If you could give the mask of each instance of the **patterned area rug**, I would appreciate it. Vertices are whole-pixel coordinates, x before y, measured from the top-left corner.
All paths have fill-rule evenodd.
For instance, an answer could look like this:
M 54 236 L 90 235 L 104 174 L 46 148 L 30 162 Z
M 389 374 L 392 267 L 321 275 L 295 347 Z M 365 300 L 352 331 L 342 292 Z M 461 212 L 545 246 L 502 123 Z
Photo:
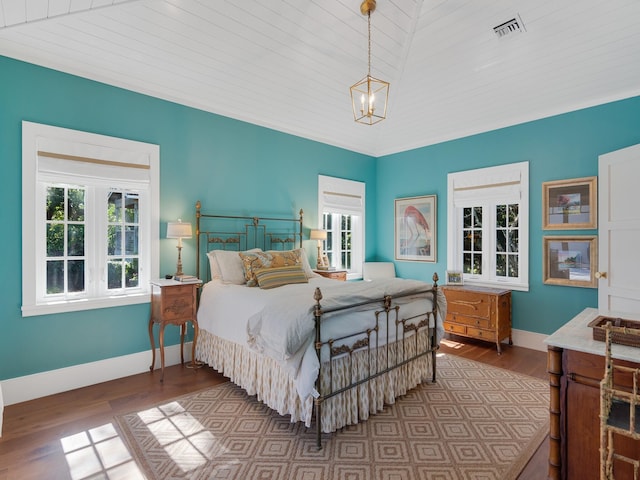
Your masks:
M 157 407 L 115 418 L 138 465 L 149 479 L 249 479 L 278 480 L 291 479 L 314 480 L 336 479 L 353 480 L 483 479 L 515 479 L 548 432 L 548 382 L 450 355 L 438 355 L 438 383 L 421 385 L 365 422 L 323 436 L 323 450 L 316 450 L 314 431 L 277 414 L 233 384 L 228 383 L 181 397 Z

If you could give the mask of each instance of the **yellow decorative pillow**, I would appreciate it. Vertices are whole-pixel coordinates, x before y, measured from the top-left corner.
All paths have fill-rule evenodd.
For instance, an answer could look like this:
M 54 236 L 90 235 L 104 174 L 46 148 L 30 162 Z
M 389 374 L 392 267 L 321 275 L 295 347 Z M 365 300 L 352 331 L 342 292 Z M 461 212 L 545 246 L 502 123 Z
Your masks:
M 242 259 L 246 282 L 248 286 L 252 287 L 258 285 L 255 274 L 256 270 L 267 268 L 275 268 L 296 265 L 302 267 L 302 261 L 299 250 L 291 250 L 287 251 L 275 251 L 265 252 L 239 253 L 241 259 Z

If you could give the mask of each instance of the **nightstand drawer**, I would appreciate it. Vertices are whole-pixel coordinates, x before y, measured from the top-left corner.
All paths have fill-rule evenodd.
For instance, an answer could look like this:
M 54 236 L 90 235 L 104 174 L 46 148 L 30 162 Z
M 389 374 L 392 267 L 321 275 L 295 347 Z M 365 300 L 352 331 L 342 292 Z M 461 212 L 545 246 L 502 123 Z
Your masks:
M 182 320 L 186 318 L 191 319 L 194 315 L 194 304 L 191 293 L 185 295 L 185 294 L 173 296 L 167 295 L 163 298 L 162 305 L 162 314 L 166 322 L 171 322 L 177 320 Z
M 488 329 L 492 326 L 490 318 L 482 318 L 470 317 L 463 315 L 455 314 L 451 314 L 447 313 L 447 321 L 482 328 Z
M 193 292 L 193 288 L 191 284 L 182 285 L 167 287 L 163 289 L 163 294 L 164 298 L 186 296 L 186 300 L 190 300 Z

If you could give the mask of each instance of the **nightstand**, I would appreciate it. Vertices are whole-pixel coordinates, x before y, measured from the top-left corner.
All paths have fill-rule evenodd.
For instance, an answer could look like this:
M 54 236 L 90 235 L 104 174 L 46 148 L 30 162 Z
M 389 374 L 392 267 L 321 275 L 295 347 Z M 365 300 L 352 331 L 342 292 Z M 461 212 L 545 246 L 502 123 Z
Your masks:
M 314 269 L 313 271 L 318 274 L 326 278 L 328 278 L 342 281 L 346 281 L 347 277 L 347 270 L 324 270 Z
M 159 279 L 151 282 L 151 311 L 148 328 L 152 352 L 152 362 L 149 370 L 154 371 L 155 363 L 155 344 L 153 334 L 153 323 L 159 324 L 159 342 L 161 362 L 161 382 L 163 382 L 165 361 L 164 350 L 164 329 L 167 324 L 181 326 L 180 343 L 181 363 L 184 364 L 184 355 L 183 348 L 187 322 L 191 322 L 194 327 L 194 335 L 192 347 L 192 365 L 195 366 L 195 351 L 198 334 L 198 326 L 196 316 L 196 307 L 197 289 L 203 283 L 184 283 L 170 279 Z

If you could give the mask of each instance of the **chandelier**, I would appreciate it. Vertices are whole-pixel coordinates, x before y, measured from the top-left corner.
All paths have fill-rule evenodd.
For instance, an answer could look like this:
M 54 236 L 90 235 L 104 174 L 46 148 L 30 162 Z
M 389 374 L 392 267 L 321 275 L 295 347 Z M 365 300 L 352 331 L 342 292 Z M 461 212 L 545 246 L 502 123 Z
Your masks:
M 375 11 L 376 5 L 376 0 L 363 0 L 360 10 L 363 15 L 367 15 L 368 23 L 368 71 L 366 77 L 350 87 L 354 119 L 356 122 L 368 125 L 373 125 L 385 119 L 386 115 L 390 83 L 371 76 L 371 13 Z

